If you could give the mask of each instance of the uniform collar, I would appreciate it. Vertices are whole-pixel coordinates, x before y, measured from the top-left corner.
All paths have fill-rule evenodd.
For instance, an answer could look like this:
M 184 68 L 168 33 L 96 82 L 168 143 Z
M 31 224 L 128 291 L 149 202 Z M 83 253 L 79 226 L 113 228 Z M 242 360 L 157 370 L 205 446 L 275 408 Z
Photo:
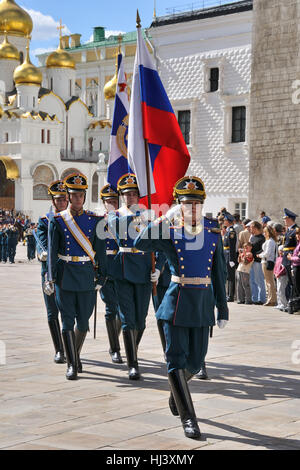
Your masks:
M 82 209 L 79 211 L 75 211 L 70 209 L 72 208 L 69 209 L 70 214 L 74 217 L 80 216 L 84 214 L 84 210 Z

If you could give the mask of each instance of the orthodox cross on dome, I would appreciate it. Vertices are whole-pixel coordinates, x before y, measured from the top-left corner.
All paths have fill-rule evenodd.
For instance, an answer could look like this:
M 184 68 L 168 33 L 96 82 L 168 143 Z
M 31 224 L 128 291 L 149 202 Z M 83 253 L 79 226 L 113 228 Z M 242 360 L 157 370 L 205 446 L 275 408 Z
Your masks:
M 57 28 L 57 29 L 59 32 L 60 43 L 60 47 L 62 47 L 62 34 L 63 28 L 64 30 L 66 26 L 62 24 L 62 19 L 60 19 L 60 22 L 58 27 Z

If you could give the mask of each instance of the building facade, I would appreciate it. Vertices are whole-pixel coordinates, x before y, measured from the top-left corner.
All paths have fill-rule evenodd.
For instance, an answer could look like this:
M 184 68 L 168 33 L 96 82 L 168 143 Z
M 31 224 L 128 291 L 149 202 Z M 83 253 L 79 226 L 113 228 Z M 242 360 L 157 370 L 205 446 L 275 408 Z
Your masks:
M 299 44 L 300 0 L 254 0 L 253 51 L 251 101 L 250 166 L 250 216 L 254 217 L 263 209 L 272 219 L 279 220 L 283 217 L 283 208 L 286 207 L 300 215 L 300 204 L 297 188 L 300 183 L 300 137 L 298 128 L 300 124 L 300 80 Z

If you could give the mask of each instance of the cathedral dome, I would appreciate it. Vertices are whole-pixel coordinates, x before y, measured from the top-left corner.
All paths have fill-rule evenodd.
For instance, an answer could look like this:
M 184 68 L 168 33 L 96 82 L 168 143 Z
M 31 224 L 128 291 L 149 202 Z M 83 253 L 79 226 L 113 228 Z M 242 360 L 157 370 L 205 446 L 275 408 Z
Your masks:
M 114 99 L 116 95 L 117 86 L 118 78 L 116 73 L 113 78 L 109 81 L 108 81 L 104 87 L 104 94 L 105 100 L 109 100 Z
M 47 68 L 65 68 L 76 69 L 76 64 L 71 55 L 67 52 L 61 47 L 61 41 L 60 39 L 60 44 L 57 50 L 51 53 L 48 57 L 46 61 L 46 64 Z
M 16 4 L 14 0 L 2 0 L 0 4 L 0 34 L 6 30 L 8 34 L 11 34 L 19 36 L 27 36 L 31 34 L 33 27 L 33 23 L 31 18 L 29 14 L 24 10 Z
M 26 57 L 24 63 L 16 68 L 14 74 L 14 80 L 17 85 L 36 85 L 41 86 L 42 81 L 43 77 L 41 72 L 31 63 L 29 55 L 29 46 L 27 46 L 27 50 Z
M 5 32 L 5 37 L 3 42 L 0 46 L 0 59 L 13 60 L 19 61 L 20 57 L 17 48 L 8 42 L 6 33 Z

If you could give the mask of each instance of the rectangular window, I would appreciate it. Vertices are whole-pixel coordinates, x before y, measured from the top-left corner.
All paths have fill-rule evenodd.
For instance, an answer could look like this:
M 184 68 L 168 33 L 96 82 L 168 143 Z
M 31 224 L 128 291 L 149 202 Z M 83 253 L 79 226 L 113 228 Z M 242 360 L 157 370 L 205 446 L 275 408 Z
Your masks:
M 44 144 L 45 142 L 45 131 L 43 128 L 41 131 L 41 143 Z
M 9 134 L 7 133 L 5 133 L 4 138 L 4 142 L 7 142 L 5 143 L 9 142 Z
M 232 143 L 245 142 L 246 138 L 246 107 L 244 106 L 241 106 L 237 107 L 233 107 L 232 110 Z
M 51 139 L 50 130 L 47 130 L 47 144 L 50 144 L 51 143 Z
M 237 213 L 241 216 L 240 217 L 242 221 L 245 217 L 246 219 L 247 206 L 248 205 L 244 202 L 240 203 L 235 203 L 235 213 Z
M 210 92 L 213 92 L 218 91 L 219 87 L 219 68 L 211 68 L 210 71 Z
M 191 113 L 190 109 L 185 111 L 179 111 L 178 114 L 178 122 L 184 138 L 186 144 L 189 145 L 190 143 L 190 125 Z
M 53 90 L 53 78 L 51 78 L 50 81 L 50 88 L 52 92 Z
M 69 94 L 71 98 L 72 95 L 72 80 L 69 80 Z

